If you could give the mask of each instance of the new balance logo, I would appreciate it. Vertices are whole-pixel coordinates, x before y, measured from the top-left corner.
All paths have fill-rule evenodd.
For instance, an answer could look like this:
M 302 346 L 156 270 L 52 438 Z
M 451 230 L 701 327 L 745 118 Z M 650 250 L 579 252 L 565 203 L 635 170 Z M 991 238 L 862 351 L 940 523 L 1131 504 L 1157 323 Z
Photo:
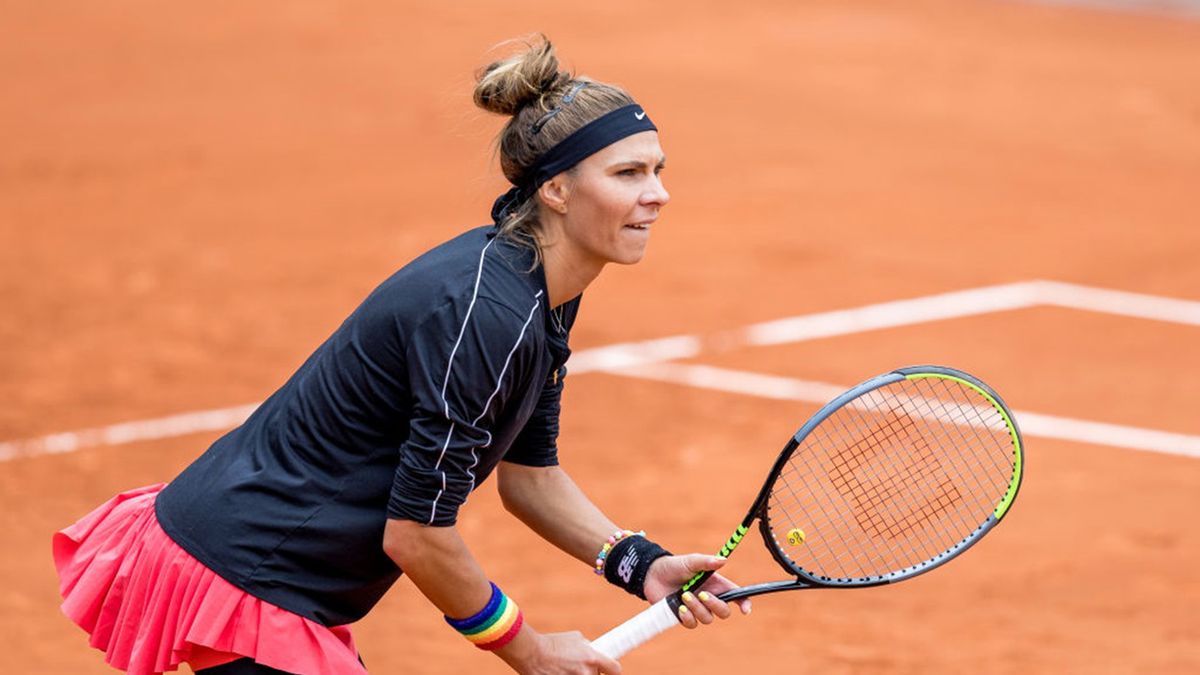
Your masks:
M 620 577 L 625 583 L 629 583 L 635 566 L 638 560 L 638 555 L 636 551 L 631 550 L 621 560 L 618 565 L 617 572 Z

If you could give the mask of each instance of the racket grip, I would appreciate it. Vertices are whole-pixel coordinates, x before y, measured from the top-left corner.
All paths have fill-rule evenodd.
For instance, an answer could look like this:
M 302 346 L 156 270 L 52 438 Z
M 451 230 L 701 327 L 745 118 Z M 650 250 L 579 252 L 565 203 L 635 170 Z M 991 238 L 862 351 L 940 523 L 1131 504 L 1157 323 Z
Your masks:
M 591 642 L 593 648 L 611 658 L 618 659 L 639 646 L 672 627 L 680 624 L 674 612 L 668 596 Z

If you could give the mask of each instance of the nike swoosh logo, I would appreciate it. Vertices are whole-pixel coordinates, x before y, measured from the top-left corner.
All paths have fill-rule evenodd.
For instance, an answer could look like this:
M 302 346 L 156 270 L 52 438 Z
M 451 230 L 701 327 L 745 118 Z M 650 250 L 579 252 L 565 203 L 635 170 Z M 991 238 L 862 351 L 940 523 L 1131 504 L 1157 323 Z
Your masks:
M 635 112 L 634 114 L 636 119 L 641 120 L 645 118 L 646 114 L 645 112 Z

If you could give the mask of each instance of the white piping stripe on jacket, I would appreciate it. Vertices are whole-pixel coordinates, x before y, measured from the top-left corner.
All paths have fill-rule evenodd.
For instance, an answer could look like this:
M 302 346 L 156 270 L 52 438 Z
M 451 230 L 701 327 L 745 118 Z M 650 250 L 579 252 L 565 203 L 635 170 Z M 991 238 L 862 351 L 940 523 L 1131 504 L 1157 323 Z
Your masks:
M 465 332 L 470 317 L 477 299 L 485 256 L 487 251 L 495 240 L 494 239 L 482 248 L 471 300 L 469 304 L 458 335 L 449 357 L 447 368 L 441 392 L 444 408 L 444 414 L 449 418 L 449 408 L 445 396 L 455 356 Z
M 432 503 L 430 520 L 427 523 L 427 525 L 432 524 L 436 513 L 437 504 L 446 488 L 446 476 L 444 471 L 440 471 L 440 465 L 447 449 L 456 424 L 452 422 L 450 427 L 435 469 L 440 472 L 442 485 Z
M 491 239 L 483 248 L 481 252 L 471 299 L 466 312 L 457 338 L 450 354 L 441 392 L 444 414 L 449 420 L 450 416 L 448 403 L 446 399 L 446 392 L 454 361 L 455 356 L 463 338 L 470 317 L 477 299 L 486 252 L 495 240 Z M 455 426 L 452 421 L 434 470 L 440 471 L 440 466 L 450 442 Z M 433 501 L 430 519 L 427 524 L 431 524 L 435 518 L 437 504 L 446 487 L 446 478 L 445 473 L 441 472 L 442 487 Z
M 448 402 L 445 396 L 455 356 L 460 345 L 477 298 L 486 252 L 492 242 L 491 241 L 482 249 L 471 301 L 466 312 L 460 331 L 450 355 L 441 393 L 445 415 L 449 419 L 450 415 Z M 540 305 L 539 301 L 544 292 L 539 290 L 534 296 L 535 302 L 513 346 L 507 355 L 503 366 L 498 376 L 495 388 L 485 403 L 481 412 L 472 422 L 472 427 L 485 415 L 492 401 L 499 391 L 513 355 L 523 339 L 528 327 Z M 446 488 L 446 474 L 440 468 L 455 429 L 455 423 L 452 421 L 434 469 L 441 473 L 442 486 L 432 503 L 430 519 L 426 524 L 432 524 L 436 517 L 437 505 Z M 474 489 L 475 481 L 474 467 L 478 464 L 477 446 L 471 449 L 473 460 L 467 471 L 471 479 L 469 491 Z M 483 447 L 491 446 L 491 432 L 486 432 L 487 440 Z
M 540 289 L 535 296 L 535 302 L 513 346 L 509 352 L 497 380 L 495 389 L 487 400 L 479 416 L 472 421 L 472 427 L 485 415 L 492 401 L 499 391 L 505 374 L 511 362 L 511 358 L 519 346 L 535 314 L 540 306 L 539 300 L 543 293 Z M 476 480 L 474 469 L 478 463 L 477 447 L 472 448 L 473 463 L 468 467 L 467 472 L 470 476 L 471 480 L 468 493 L 474 489 Z M 490 432 L 486 432 L 488 437 L 486 443 L 481 447 L 490 447 L 492 440 Z

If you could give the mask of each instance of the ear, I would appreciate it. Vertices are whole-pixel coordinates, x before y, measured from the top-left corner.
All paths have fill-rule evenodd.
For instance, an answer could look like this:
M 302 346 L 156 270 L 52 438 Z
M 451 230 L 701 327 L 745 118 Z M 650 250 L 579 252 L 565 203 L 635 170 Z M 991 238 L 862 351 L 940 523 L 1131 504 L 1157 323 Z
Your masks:
M 570 192 L 570 184 L 565 172 L 555 176 L 541 185 L 538 191 L 539 198 L 552 212 L 566 215 L 567 210 L 567 202 Z

